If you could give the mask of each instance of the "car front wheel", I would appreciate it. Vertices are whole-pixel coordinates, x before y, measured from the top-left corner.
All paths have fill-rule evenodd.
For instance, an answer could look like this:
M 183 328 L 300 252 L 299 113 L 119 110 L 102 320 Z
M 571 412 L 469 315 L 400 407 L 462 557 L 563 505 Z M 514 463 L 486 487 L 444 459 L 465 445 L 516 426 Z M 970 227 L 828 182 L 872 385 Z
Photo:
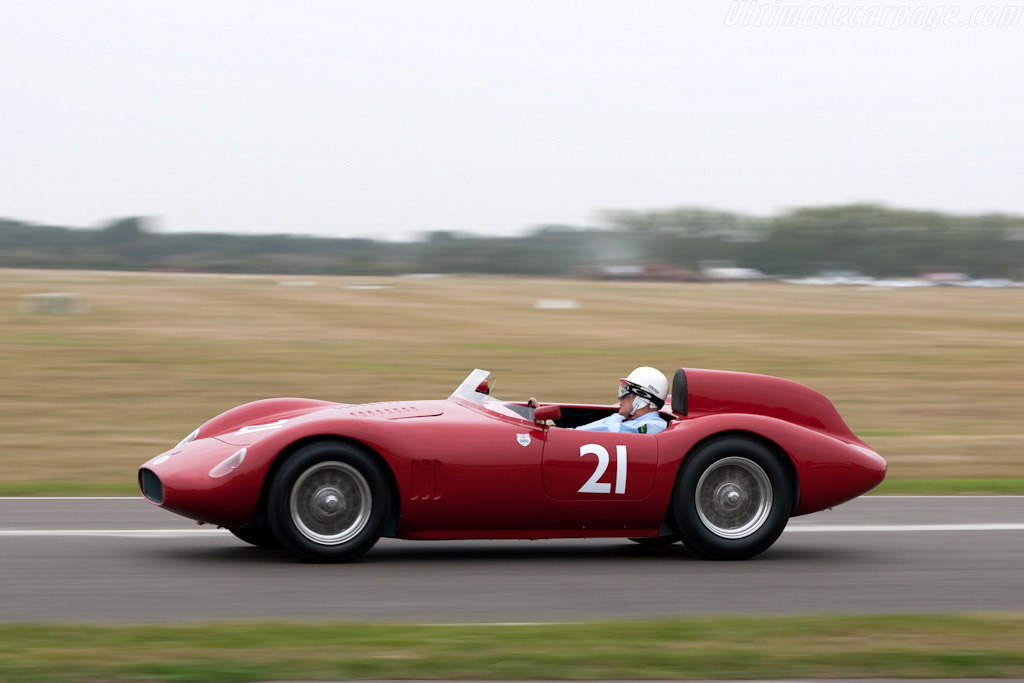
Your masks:
M 270 490 L 268 510 L 272 529 L 285 548 L 305 561 L 316 562 L 345 562 L 358 558 L 373 546 L 379 538 L 390 507 L 390 490 L 382 467 L 370 454 L 349 444 L 325 442 L 309 445 L 299 450 L 285 462 L 275 477 Z
M 780 458 L 761 443 L 743 437 L 728 437 L 706 443 L 684 459 L 677 478 L 672 507 L 673 522 L 684 543 L 697 554 L 710 559 L 746 559 L 761 553 L 775 542 L 786 526 L 792 509 L 792 487 L 787 471 Z

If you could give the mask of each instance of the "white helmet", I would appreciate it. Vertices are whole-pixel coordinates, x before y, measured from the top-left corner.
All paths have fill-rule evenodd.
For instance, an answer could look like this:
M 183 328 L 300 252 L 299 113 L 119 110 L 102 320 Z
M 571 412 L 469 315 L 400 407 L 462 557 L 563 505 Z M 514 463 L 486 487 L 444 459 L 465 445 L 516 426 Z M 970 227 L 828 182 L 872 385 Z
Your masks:
M 657 369 L 646 366 L 642 366 L 635 369 L 625 378 L 620 379 L 618 398 L 631 394 L 638 398 L 634 399 L 633 413 L 647 405 L 651 405 L 659 410 L 663 407 L 669 391 L 669 383 L 665 375 Z

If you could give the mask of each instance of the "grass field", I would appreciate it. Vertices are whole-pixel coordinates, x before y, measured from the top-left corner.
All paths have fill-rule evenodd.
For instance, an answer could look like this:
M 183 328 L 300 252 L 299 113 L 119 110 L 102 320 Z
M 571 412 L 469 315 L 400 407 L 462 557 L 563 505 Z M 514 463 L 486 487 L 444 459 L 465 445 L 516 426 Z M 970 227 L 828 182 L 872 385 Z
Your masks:
M 943 480 L 956 491 L 986 490 L 985 481 L 1019 493 L 1024 485 L 1024 290 L 810 288 L 778 284 L 688 284 L 620 283 L 502 278 L 333 278 L 0 270 L 0 493 L 123 493 L 135 491 L 135 468 L 215 414 L 242 402 L 273 396 L 303 396 L 348 402 L 445 397 L 474 366 L 491 370 L 499 378 L 493 393 L 504 398 L 612 402 L 616 379 L 641 363 L 657 366 L 668 374 L 678 366 L 719 368 L 779 375 L 810 385 L 830 397 L 853 429 L 888 459 L 890 485 L 927 493 L 923 480 Z M 89 306 L 86 312 L 56 315 L 26 310 L 26 294 L 73 291 Z M 537 309 L 540 298 L 576 299 L 578 309 Z M 982 480 L 964 487 L 948 481 L 964 479 Z
M 228 683 L 265 680 L 424 679 L 528 680 L 647 679 L 946 678 L 1024 678 L 1024 616 L 1016 614 L 976 615 L 741 617 L 523 625 L 446 625 L 241 623 L 158 626 L 0 626 L 0 681 L 195 681 Z

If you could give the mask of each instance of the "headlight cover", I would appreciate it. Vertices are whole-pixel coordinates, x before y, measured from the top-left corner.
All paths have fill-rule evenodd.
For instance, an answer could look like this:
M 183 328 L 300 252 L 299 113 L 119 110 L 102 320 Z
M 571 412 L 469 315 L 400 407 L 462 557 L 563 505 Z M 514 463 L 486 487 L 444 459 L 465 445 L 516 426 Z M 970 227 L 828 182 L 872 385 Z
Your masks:
M 210 470 L 209 475 L 212 478 L 219 478 L 225 476 L 233 471 L 243 462 L 247 452 L 247 449 L 243 447 L 228 458 Z
M 172 453 L 176 453 L 183 449 L 187 445 L 193 441 L 197 438 L 200 430 L 200 428 L 196 428 L 196 429 L 183 439 L 172 449 Z

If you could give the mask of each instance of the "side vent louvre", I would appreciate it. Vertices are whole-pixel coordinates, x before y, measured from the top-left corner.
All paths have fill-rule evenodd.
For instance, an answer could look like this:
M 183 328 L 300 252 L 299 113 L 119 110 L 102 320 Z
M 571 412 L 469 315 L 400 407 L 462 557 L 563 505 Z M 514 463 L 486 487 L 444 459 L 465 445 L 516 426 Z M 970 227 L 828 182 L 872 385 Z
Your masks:
M 436 500 L 441 498 L 441 480 L 443 472 L 443 464 L 438 460 L 414 459 L 410 461 L 411 467 L 412 500 Z
M 424 414 L 423 410 L 414 406 L 388 406 L 386 407 L 373 407 L 356 410 L 350 410 L 349 414 L 354 417 L 373 419 L 393 419 L 405 417 L 411 417 Z

